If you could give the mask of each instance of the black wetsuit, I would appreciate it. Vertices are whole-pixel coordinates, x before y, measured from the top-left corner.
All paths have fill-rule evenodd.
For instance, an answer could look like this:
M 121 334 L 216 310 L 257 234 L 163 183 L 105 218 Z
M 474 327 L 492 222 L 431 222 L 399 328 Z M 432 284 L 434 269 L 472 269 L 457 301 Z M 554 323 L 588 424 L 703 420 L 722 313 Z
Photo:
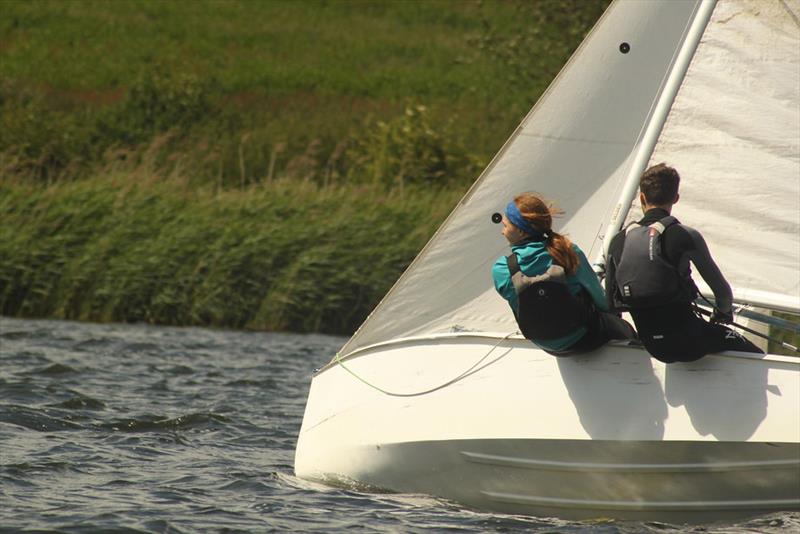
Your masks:
M 760 349 L 736 332 L 722 325 L 708 322 L 698 315 L 690 297 L 684 296 L 664 304 L 653 307 L 629 310 L 643 344 L 650 354 L 657 359 L 666 363 L 694 361 L 709 353 L 729 350 L 762 353 Z M 662 252 L 665 259 L 676 268 L 684 284 L 692 284 L 689 262 L 693 263 L 714 294 L 717 308 L 723 312 L 729 313 L 732 305 L 732 290 L 711 257 L 706 244 L 699 232 L 682 224 L 673 224 L 664 231 L 662 238 Z M 621 257 L 625 235 L 624 230 L 613 238 L 609 249 L 606 278 L 606 291 L 610 309 L 615 309 L 615 296 L 619 299 L 614 269 Z M 647 211 L 638 224 L 645 226 L 657 222 L 670 214 L 661 208 L 654 208 Z M 694 293 L 686 290 L 685 296 Z

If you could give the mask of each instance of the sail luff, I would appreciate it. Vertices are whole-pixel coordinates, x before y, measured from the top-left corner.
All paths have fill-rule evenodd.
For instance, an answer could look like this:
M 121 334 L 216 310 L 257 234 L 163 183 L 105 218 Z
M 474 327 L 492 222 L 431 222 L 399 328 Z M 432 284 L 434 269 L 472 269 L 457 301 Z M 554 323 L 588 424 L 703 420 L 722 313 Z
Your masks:
M 716 5 L 717 0 L 702 0 L 687 31 L 687 35 L 670 71 L 664 88 L 656 104 L 630 168 L 620 197 L 611 213 L 610 219 L 606 227 L 602 250 L 596 262 L 602 262 L 607 255 L 611 240 L 621 228 L 627 216 L 639 186 L 639 181 L 654 150 L 676 96 Z
M 523 130 L 525 125 L 536 112 L 540 104 L 545 101 L 548 94 L 556 85 L 557 81 L 568 68 L 573 58 L 579 54 L 591 35 L 602 23 L 609 11 L 605 11 L 599 18 L 591 29 L 587 32 L 586 36 L 562 67 L 551 83 L 545 90 L 535 104 L 523 118 L 509 137 L 493 157 L 488 164 L 433 234 L 414 259 L 378 303 L 340 351 L 343 354 L 349 352 L 352 340 L 356 338 L 362 329 L 369 321 L 372 316 L 381 308 L 385 301 L 389 300 L 397 288 L 401 286 L 406 276 L 425 256 L 431 245 L 436 242 L 438 236 L 456 214 L 458 207 L 468 202 L 474 191 L 476 191 L 519 136 Z

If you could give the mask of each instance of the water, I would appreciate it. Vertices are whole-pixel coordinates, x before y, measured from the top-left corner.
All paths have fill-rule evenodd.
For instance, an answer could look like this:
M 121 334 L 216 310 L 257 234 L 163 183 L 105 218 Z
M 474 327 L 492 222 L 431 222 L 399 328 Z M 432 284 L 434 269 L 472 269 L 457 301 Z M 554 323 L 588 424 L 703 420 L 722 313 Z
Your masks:
M 232 332 L 193 328 L 168 328 L 133 325 L 107 325 L 0 318 L 0 531 L 96 532 L 298 531 L 311 532 L 417 532 L 428 531 L 577 533 L 694 532 L 728 533 L 800 531 L 800 513 L 780 513 L 736 524 L 716 524 L 688 528 L 658 523 L 616 522 L 575 522 L 475 512 L 441 500 L 419 495 L 376 495 L 325 487 L 293 477 L 293 454 L 312 371 L 327 361 L 346 340 L 330 336 Z

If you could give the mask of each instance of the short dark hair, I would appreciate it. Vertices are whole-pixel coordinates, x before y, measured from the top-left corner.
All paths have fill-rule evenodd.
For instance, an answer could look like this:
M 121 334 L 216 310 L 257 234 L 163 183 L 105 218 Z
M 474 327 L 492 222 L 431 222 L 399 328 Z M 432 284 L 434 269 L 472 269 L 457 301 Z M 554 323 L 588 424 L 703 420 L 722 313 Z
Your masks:
M 659 205 L 672 204 L 677 196 L 680 182 L 680 177 L 677 171 L 664 163 L 660 163 L 649 168 L 645 171 L 640 180 L 640 189 L 649 205 Z

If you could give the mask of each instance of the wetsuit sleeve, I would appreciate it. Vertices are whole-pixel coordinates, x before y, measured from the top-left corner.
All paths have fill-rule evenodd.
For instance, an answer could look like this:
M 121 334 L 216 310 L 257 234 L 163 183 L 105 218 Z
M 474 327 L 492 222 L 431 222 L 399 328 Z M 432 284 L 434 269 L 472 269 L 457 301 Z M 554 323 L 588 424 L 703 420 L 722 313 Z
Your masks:
M 516 314 L 518 302 L 516 291 L 511 280 L 511 276 L 506 257 L 500 257 L 493 266 L 492 271 L 494 286 L 497 291 L 508 303 Z
M 687 252 L 689 258 L 714 294 L 717 308 L 721 311 L 727 313 L 731 311 L 733 297 L 731 288 L 711 256 L 707 245 L 701 234 L 695 230 L 689 227 L 683 226 L 690 237 L 693 245 Z
M 609 310 L 605 293 L 595 273 L 581 249 L 576 246 L 575 249 L 579 258 L 579 265 L 576 276 L 582 287 L 586 289 L 598 309 L 605 311 Z

